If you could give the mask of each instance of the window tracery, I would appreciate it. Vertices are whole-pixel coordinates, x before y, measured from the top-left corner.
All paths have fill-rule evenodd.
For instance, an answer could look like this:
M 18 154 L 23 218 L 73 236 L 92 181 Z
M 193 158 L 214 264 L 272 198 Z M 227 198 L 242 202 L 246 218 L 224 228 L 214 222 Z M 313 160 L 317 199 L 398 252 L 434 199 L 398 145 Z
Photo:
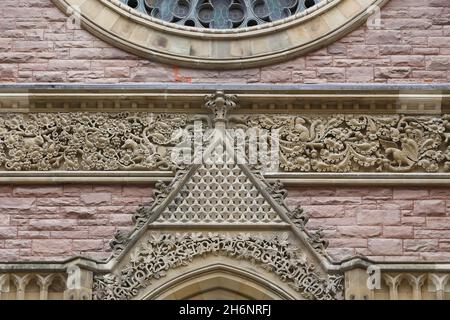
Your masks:
M 255 26 L 270 22 L 280 20 L 304 11 L 318 4 L 321 0 L 121 0 L 121 2 L 138 11 L 147 14 L 152 17 L 168 22 L 174 23 L 191 27 L 214 29 L 232 29 Z

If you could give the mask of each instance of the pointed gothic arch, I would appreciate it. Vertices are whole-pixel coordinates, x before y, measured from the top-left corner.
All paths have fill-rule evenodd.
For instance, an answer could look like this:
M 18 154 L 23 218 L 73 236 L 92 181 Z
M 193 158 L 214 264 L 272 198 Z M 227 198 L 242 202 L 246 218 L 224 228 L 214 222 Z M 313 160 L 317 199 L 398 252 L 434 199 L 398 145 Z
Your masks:
M 233 259 L 214 256 L 209 256 L 206 260 L 198 261 L 182 268 L 176 272 L 168 273 L 166 277 L 161 278 L 152 285 L 145 288 L 136 299 L 152 299 L 165 300 L 195 299 L 207 300 L 217 298 L 221 292 L 225 294 L 223 298 L 246 300 L 290 300 L 299 298 L 297 292 L 287 284 L 283 282 L 279 283 L 276 278 L 267 271 L 260 268 L 256 267 L 247 261 L 241 261 L 237 265 Z

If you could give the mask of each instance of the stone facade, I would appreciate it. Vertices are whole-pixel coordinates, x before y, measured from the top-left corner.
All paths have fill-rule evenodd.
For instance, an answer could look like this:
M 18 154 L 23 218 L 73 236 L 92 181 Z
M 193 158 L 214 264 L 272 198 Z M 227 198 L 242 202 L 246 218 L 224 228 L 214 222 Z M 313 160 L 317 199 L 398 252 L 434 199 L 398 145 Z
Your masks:
M 152 193 L 151 187 L 141 186 L 120 186 L 78 185 L 50 186 L 41 185 L 39 186 L 1 186 L 0 191 L 1 222 L 0 233 L 0 253 L 2 261 L 13 261 L 60 260 L 64 258 L 81 255 L 88 257 L 101 259 L 107 257 L 109 249 L 108 243 L 113 236 L 116 228 L 131 226 L 131 215 L 135 212 L 139 205 L 150 200 Z
M 214 64 L 191 68 L 157 61 L 163 60 L 113 40 L 104 43 L 97 27 L 69 25 L 60 4 L 70 1 L 95 9 L 107 24 L 110 11 L 101 6 L 117 5 L 117 0 L 4 0 L 0 12 L 0 299 L 145 299 L 212 297 L 293 299 L 450 299 L 450 132 L 450 0 L 341 0 L 323 0 L 321 5 L 338 8 L 320 16 L 321 6 L 306 14 L 305 25 L 320 33 L 325 26 L 334 31 L 331 21 L 354 22 L 343 32 L 325 39 L 311 37 L 312 45 L 284 58 L 252 61 L 252 66 L 227 70 Z M 171 135 L 178 129 L 193 130 L 195 121 L 210 129 L 279 129 L 281 133 L 280 165 L 267 174 L 257 164 L 236 166 L 176 165 L 169 158 L 176 144 Z M 372 3 L 383 4 L 378 27 L 364 23 L 349 14 Z M 134 39 L 125 14 L 111 28 Z M 189 31 L 172 30 L 165 23 L 155 28 L 189 38 Z M 285 27 L 299 17 L 268 24 L 272 30 Z M 308 14 L 317 14 L 318 24 L 308 24 Z M 249 41 L 258 40 L 258 30 L 250 30 Z M 379 282 L 374 288 L 367 285 L 374 275 Z M 214 147 L 206 139 L 203 146 L 208 150 Z M 221 288 L 210 294 L 205 288 Z
M 449 192 L 448 188 L 362 187 L 355 188 L 349 187 L 322 188 L 318 187 L 311 188 L 294 188 L 289 191 L 290 197 L 288 201 L 294 203 L 302 203 L 303 207 L 311 216 L 309 223 L 309 228 L 316 228 L 321 227 L 325 229 L 326 238 L 330 240 L 329 253 L 338 260 L 356 254 L 367 256 L 375 260 L 387 261 L 392 260 L 416 261 L 425 260 L 448 261 L 450 255 L 446 251 L 447 241 L 445 237 L 449 236 L 447 229 L 450 221 Z
M 363 26 L 331 45 L 302 57 L 267 67 L 228 71 L 210 70 L 205 71 L 166 65 L 139 58 L 112 47 L 82 29 L 67 29 L 66 17 L 50 0 L 20 1 L 6 0 L 0 12 L 1 47 L 0 58 L 0 82 L 87 82 L 108 83 L 131 82 L 155 82 L 220 83 L 228 82 L 265 83 L 324 83 L 328 82 L 397 83 L 428 83 L 449 81 L 450 51 L 450 29 L 448 25 L 450 10 L 447 0 L 414 0 L 410 1 L 390 0 L 381 11 L 383 29 L 371 30 Z
M 287 202 L 290 207 L 301 205 L 310 216 L 308 226 L 311 230 L 324 229 L 325 237 L 330 243 L 327 251 L 337 261 L 359 254 L 380 261 L 448 261 L 450 256 L 449 246 L 450 240 L 450 192 L 448 188 L 380 187 L 290 187 Z M 152 195 L 152 186 L 138 185 L 134 186 L 120 185 L 66 185 L 62 186 L 41 185 L 37 186 L 1 186 L 0 191 L 0 260 L 14 261 L 59 260 L 79 255 L 99 259 L 106 258 L 110 253 L 109 242 L 117 229 L 126 229 L 131 227 L 133 214 L 140 204 L 148 202 Z

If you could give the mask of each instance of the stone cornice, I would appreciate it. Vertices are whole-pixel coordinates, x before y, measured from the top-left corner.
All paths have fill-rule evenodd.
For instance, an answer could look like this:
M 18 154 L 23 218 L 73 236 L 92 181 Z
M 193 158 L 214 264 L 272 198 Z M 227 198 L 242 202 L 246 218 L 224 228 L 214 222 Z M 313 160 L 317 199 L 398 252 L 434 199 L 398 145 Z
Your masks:
M 302 173 L 295 172 L 291 173 L 268 173 L 263 176 L 269 181 L 274 181 L 278 180 L 287 186 L 403 186 L 414 186 L 423 185 L 440 187 L 441 186 L 450 186 L 450 173 L 413 173 L 409 174 L 401 173 Z M 153 184 L 159 181 L 167 182 L 172 180 L 174 176 L 170 171 L 77 171 L 73 172 L 63 171 L 52 171 L 48 172 L 38 171 L 8 172 L 1 172 L 0 180 L 0 184 L 36 185 L 37 184 L 77 184 L 81 183 L 96 184 Z
M 372 85 L 354 84 L 301 85 L 237 84 L 173 84 L 149 83 L 145 84 L 94 85 L 78 84 L 69 85 L 63 84 L 42 84 L 0 85 L 0 112 L 26 112 L 117 111 L 187 112 L 202 113 L 208 112 L 202 106 L 205 95 L 221 90 L 238 97 L 240 107 L 231 113 L 324 113 L 405 114 L 441 114 L 450 112 L 450 84 L 431 85 L 423 84 L 391 85 L 376 84 Z

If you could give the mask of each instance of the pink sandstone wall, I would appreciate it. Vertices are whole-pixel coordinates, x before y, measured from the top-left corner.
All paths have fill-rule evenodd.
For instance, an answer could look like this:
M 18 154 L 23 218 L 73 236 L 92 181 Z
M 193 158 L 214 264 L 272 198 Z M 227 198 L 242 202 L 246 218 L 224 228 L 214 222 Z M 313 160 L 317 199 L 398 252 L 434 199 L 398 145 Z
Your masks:
M 126 228 L 132 225 L 131 217 L 138 205 L 150 200 L 153 194 L 150 187 L 142 186 L 119 186 L 66 185 L 62 186 L 0 186 L 0 261 L 32 260 L 36 261 L 45 260 L 59 260 L 77 255 L 82 255 L 99 259 L 107 257 L 109 248 L 108 242 L 112 239 L 116 228 Z
M 328 252 L 337 260 L 357 254 L 365 255 L 376 260 L 411 260 L 415 261 L 424 260 L 441 261 L 450 259 L 450 188 L 415 188 L 395 187 L 391 188 L 373 187 L 336 187 L 330 188 L 309 187 L 289 189 L 289 205 L 301 204 L 311 218 L 306 228 L 310 229 L 323 228 L 326 236 L 330 243 Z
M 271 82 L 288 83 L 353 82 L 448 82 L 450 78 L 450 0 L 391 0 L 382 10 L 382 19 L 384 26 L 382 30 L 368 30 L 365 25 L 331 46 L 285 63 L 267 67 L 233 71 L 204 71 L 179 68 L 141 59 L 110 46 L 83 30 L 71 30 L 66 28 L 64 15 L 48 0 L 2 0 L 0 10 L 0 82 L 190 82 Z
M 312 230 L 321 227 L 325 229 L 326 238 L 330 241 L 329 253 L 337 260 L 357 254 L 362 254 L 378 260 L 430 260 L 441 261 L 450 259 L 450 188 L 394 188 L 360 187 L 356 188 L 342 187 L 334 188 L 316 187 L 314 188 L 290 188 L 288 202 L 291 207 L 300 204 L 312 216 L 307 227 Z M 149 200 L 152 194 L 150 186 L 119 186 L 63 185 L 65 186 L 0 186 L 0 261 L 35 260 L 60 260 L 77 254 L 99 259 L 108 256 L 108 243 L 112 238 L 116 228 L 126 228 L 131 225 L 131 215 L 139 204 Z

